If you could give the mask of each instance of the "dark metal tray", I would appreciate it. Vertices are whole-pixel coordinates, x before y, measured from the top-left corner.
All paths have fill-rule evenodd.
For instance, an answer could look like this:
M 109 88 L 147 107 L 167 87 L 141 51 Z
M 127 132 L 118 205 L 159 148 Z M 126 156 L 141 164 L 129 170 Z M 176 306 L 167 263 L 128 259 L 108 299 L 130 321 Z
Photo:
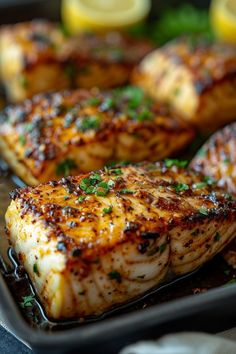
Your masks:
M 187 330 L 198 330 L 212 332 L 221 331 L 236 325 L 236 310 L 235 305 L 236 285 L 222 286 L 236 277 L 236 272 L 228 269 L 220 255 L 200 269 L 189 276 L 177 280 L 173 280 L 154 290 L 149 294 L 126 306 L 110 312 L 96 321 L 91 320 L 80 323 L 76 321 L 72 323 L 53 323 L 46 320 L 37 322 L 20 309 L 19 303 L 23 293 L 18 290 L 23 282 L 30 283 L 22 276 L 18 277 L 19 288 L 12 287 L 13 274 L 2 266 L 0 273 L 0 311 L 2 319 L 12 334 L 32 348 L 37 353 L 52 353 L 62 354 L 79 352 L 88 354 L 97 353 L 104 353 L 115 354 L 124 346 L 137 340 L 157 338 L 166 333 Z M 21 2 L 16 0 L 0 2 L 0 23 L 11 22 L 25 20 L 35 17 L 46 17 L 50 19 L 59 19 L 59 0 L 48 1 L 42 0 L 25 0 Z M 4 231 L 4 213 L 9 202 L 8 191 L 14 188 L 17 181 L 12 181 L 8 173 L 0 181 L 0 236 Z M 6 251 L 8 246 L 2 237 L 0 241 L 0 263 L 4 263 L 11 267 Z M 163 6 L 160 1 L 153 1 L 154 10 Z M 173 0 L 172 3 L 179 3 Z

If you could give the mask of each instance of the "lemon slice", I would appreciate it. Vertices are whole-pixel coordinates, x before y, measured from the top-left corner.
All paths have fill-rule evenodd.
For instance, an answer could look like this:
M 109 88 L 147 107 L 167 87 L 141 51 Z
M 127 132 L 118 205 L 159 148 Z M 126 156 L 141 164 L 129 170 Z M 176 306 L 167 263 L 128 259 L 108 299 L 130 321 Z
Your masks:
M 105 31 L 117 29 L 121 29 L 125 27 L 129 27 L 142 21 L 148 15 L 151 5 L 151 0 L 62 0 L 62 19 L 65 25 L 71 33 L 88 30 L 99 31 Z
M 228 43 L 236 44 L 236 0 L 214 0 L 212 3 L 210 13 L 213 29 L 217 37 L 222 40 Z

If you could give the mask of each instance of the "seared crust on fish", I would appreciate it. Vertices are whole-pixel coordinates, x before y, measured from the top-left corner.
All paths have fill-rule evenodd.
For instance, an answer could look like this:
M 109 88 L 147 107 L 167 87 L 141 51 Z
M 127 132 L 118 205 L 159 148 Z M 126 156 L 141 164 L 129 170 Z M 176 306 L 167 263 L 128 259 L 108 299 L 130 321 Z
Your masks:
M 236 122 L 227 126 L 220 130 L 210 137 L 210 139 L 206 142 L 193 159 L 191 163 L 191 167 L 196 170 L 206 175 L 210 176 L 216 180 L 218 185 L 226 190 L 230 193 L 236 195 Z
M 57 24 L 45 21 L 35 20 L 34 21 L 4 26 L 0 29 L 0 76 L 8 95 L 8 99 L 13 102 L 18 102 L 31 97 L 37 93 L 76 87 L 90 88 L 96 86 L 103 88 L 107 88 L 125 84 L 128 80 L 131 70 L 152 48 L 151 44 L 146 40 L 135 40 L 115 32 L 104 35 L 88 34 L 85 33 L 70 37 L 66 36 Z
M 133 87 L 128 87 L 108 92 L 101 92 L 97 89 L 90 91 L 82 90 L 40 95 L 19 105 L 7 107 L 0 116 L 1 123 L 0 128 L 0 150 L 2 155 L 15 172 L 19 176 L 29 185 L 34 185 L 71 174 L 75 175 L 82 171 L 86 172 L 101 168 L 109 161 L 127 161 L 138 162 L 144 160 L 157 160 L 175 153 L 184 147 L 190 142 L 194 134 L 192 129 L 169 112 L 157 105 L 150 99 L 143 94 L 141 89 Z
M 195 269 L 214 256 L 234 238 L 236 230 L 236 202 L 226 198 L 223 192 L 204 180 L 203 176 L 178 167 L 168 159 L 165 163 L 148 163 L 136 166 L 116 167 L 48 183 L 15 191 L 11 195 L 12 201 L 6 213 L 6 224 L 10 241 L 31 279 L 48 316 L 52 318 L 65 318 L 100 314 L 114 306 L 132 299 L 164 281 L 168 272 L 178 275 L 187 273 Z
M 195 125 L 204 132 L 213 130 L 235 119 L 236 117 L 236 102 L 235 98 L 236 90 L 236 47 L 218 43 L 210 43 L 206 40 L 200 39 L 194 41 L 190 38 L 182 38 L 171 42 L 161 48 L 154 51 L 146 56 L 134 71 L 133 78 L 133 83 L 142 87 L 149 94 L 159 101 L 167 103 L 180 114 L 189 122 Z
M 231 193 L 235 199 L 236 195 L 236 122 L 225 127 L 217 132 L 204 144 L 192 161 L 190 165 L 193 169 L 204 174 L 213 177 L 219 187 L 224 188 L 226 193 Z M 224 250 L 223 255 L 228 264 L 234 268 L 236 268 L 236 251 L 235 240 Z

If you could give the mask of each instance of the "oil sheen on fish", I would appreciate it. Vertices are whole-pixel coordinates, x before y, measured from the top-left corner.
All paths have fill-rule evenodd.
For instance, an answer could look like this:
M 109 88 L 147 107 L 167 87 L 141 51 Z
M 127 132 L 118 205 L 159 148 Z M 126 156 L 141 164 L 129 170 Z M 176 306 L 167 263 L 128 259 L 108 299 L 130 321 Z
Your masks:
M 204 132 L 209 131 L 213 131 L 219 127 L 234 120 L 236 115 L 236 102 L 235 98 L 236 90 L 236 47 L 220 43 L 213 43 L 200 38 L 196 39 L 185 37 L 185 38 L 174 40 L 163 47 L 152 52 L 145 57 L 134 71 L 133 78 L 133 83 L 142 87 L 157 100 L 167 103 L 189 122 L 195 125 Z
M 40 20 L 33 20 L 33 21 L 4 26 L 0 29 L 0 75 L 2 83 L 6 90 L 9 100 L 13 102 L 18 102 L 31 97 L 35 94 L 52 90 L 81 87 L 86 88 L 91 88 L 95 86 L 102 88 L 108 88 L 126 84 L 132 69 L 144 56 L 153 49 L 152 45 L 146 40 L 138 40 L 115 32 L 104 34 L 83 33 L 73 36 L 69 36 L 58 24 Z
M 28 185 L 34 185 L 71 174 L 75 175 L 82 171 L 86 172 L 101 168 L 110 161 L 126 161 L 137 162 L 145 160 L 158 160 L 174 154 L 185 147 L 193 138 L 194 132 L 185 122 L 180 120 L 167 110 L 154 103 L 149 97 L 145 96 L 141 89 L 134 87 L 127 87 L 107 92 L 100 92 L 97 88 L 90 91 L 84 90 L 66 91 L 58 93 L 37 95 L 31 100 L 27 100 L 20 104 L 7 107 L 0 115 L 0 152 L 18 176 L 22 178 Z
M 164 281 L 169 272 L 177 276 L 190 272 L 203 264 L 219 252 L 236 236 L 236 202 L 225 197 L 224 192 L 205 181 L 203 176 L 176 166 L 176 160 L 166 160 L 165 163 L 147 163 L 135 166 L 114 167 L 75 177 L 70 177 L 37 186 L 14 191 L 11 195 L 12 200 L 6 214 L 6 224 L 8 237 L 19 258 L 29 275 L 48 316 L 55 319 L 98 315 L 112 307 L 132 299 Z

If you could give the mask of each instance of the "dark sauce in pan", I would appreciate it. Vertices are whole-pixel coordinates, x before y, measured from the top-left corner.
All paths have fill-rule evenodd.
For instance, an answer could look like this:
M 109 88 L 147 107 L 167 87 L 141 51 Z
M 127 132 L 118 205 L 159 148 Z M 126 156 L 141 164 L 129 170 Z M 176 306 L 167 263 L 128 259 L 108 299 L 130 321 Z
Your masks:
M 220 286 L 228 286 L 232 283 L 236 282 L 236 271 L 229 267 L 220 254 L 197 270 L 184 276 L 176 278 L 170 277 L 168 281 L 156 287 L 135 299 L 125 304 L 119 305 L 99 316 L 90 316 L 86 318 L 78 318 L 67 320 L 53 321 L 47 317 L 27 274 L 24 269 L 19 263 L 13 250 L 8 248 L 8 244 L 5 237 L 0 237 L 0 270 L 14 298 L 20 309 L 23 316 L 32 327 L 39 328 L 48 331 L 55 331 L 73 327 L 84 326 L 92 322 L 100 321 L 106 318 L 116 317 L 120 315 L 174 300 L 185 296 L 198 294 Z M 4 231 L 4 224 L 2 223 L 7 206 L 9 203 L 7 195 L 15 186 L 24 187 L 24 183 L 17 177 L 8 174 L 8 170 L 6 164 L 1 163 L 0 166 L 2 171 L 0 182 L 0 234 L 2 235 Z M 1 189 L 1 182 L 5 186 Z

